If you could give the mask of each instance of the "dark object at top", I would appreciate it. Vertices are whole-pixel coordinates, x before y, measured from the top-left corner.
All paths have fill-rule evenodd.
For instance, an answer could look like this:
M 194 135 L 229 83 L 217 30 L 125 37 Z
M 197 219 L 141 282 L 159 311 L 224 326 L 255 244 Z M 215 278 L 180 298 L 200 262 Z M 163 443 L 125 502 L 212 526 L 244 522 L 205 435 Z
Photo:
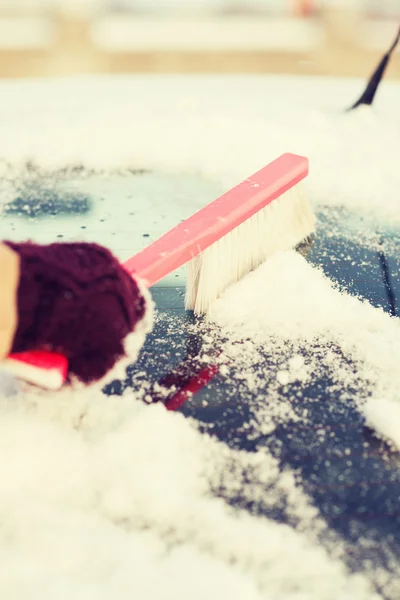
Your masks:
M 393 43 L 387 53 L 385 54 L 370 78 L 366 88 L 359 100 L 348 110 L 352 110 L 361 105 L 372 105 L 373 102 L 380 83 L 384 75 L 390 59 L 400 40 L 400 27 Z
M 18 293 L 18 326 L 13 345 L 12 352 L 19 352 L 35 349 L 50 349 L 63 353 L 69 361 L 70 373 L 85 383 L 93 382 L 103 377 L 125 353 L 123 341 L 145 314 L 145 302 L 135 282 L 108 249 L 93 243 L 55 243 L 45 246 L 32 243 L 22 243 L 6 242 L 20 257 L 21 272 Z

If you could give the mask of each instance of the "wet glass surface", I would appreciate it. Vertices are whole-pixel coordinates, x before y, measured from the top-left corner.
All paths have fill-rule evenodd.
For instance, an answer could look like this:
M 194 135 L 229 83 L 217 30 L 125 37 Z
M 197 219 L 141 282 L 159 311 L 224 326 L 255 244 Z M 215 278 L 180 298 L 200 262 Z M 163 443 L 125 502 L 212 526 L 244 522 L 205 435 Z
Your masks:
M 202 429 L 232 447 L 252 452 L 266 447 L 285 466 L 295 469 L 303 486 L 331 527 L 348 541 L 348 564 L 357 570 L 365 560 L 370 559 L 390 570 L 391 557 L 400 555 L 400 462 L 397 454 L 365 427 L 362 416 L 351 401 L 344 403 L 341 398 L 342 391 L 333 385 L 329 369 L 301 389 L 301 399 L 291 402 L 294 413 L 309 412 L 308 426 L 289 421 L 279 426 L 271 433 L 261 433 L 254 428 L 254 413 L 260 400 L 252 399 L 248 389 L 223 376 L 199 359 L 203 351 L 203 338 L 193 326 L 195 318 L 183 308 L 185 273 L 182 269 L 151 290 L 159 312 L 154 330 L 148 337 L 138 362 L 130 367 L 125 381 L 115 382 L 104 389 L 110 400 L 129 386 L 138 390 L 147 385 L 146 401 L 157 401 L 157 382 L 171 388 L 171 395 L 161 398 L 169 407 L 197 420 Z M 37 175 L 19 185 L 13 201 L 0 221 L 1 238 L 24 239 L 28 237 L 44 242 L 60 239 L 90 239 L 109 246 L 122 259 L 131 255 L 219 194 L 218 186 L 195 177 L 139 174 L 81 176 L 69 173 L 45 178 Z M 318 266 L 345 290 L 398 317 L 400 313 L 400 236 L 398 232 L 376 230 L 374 224 L 327 209 L 320 212 L 318 236 L 306 251 L 308 261 Z M 236 497 L 227 498 L 228 502 L 281 521 L 288 520 L 284 511 L 258 500 L 256 506 L 238 492 Z M 285 393 L 294 398 L 297 384 L 292 383 Z M 276 358 L 264 350 L 264 360 L 272 364 Z M 357 543 L 361 537 L 369 541 L 368 547 Z M 312 348 L 317 359 L 324 348 Z M 187 389 L 197 392 L 187 401 Z M 270 382 L 265 378 L 266 394 Z M 44 201 L 40 203 L 41 187 Z

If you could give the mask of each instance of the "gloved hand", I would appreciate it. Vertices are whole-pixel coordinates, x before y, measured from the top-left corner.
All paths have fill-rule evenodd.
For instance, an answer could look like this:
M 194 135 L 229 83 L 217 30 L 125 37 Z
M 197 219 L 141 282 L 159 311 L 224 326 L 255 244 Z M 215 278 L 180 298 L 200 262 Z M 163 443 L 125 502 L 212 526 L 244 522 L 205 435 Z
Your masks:
M 0 295 L 0 358 L 6 356 L 9 351 L 20 352 L 34 349 L 51 350 L 64 354 L 69 362 L 69 377 L 74 376 L 85 383 L 91 383 L 104 377 L 120 359 L 126 355 L 126 339 L 132 340 L 132 332 L 137 332 L 145 326 L 149 305 L 137 283 L 124 269 L 110 251 L 100 245 L 88 243 L 56 243 L 45 245 L 26 243 L 3 242 L 0 246 L 0 287 L 3 291 Z

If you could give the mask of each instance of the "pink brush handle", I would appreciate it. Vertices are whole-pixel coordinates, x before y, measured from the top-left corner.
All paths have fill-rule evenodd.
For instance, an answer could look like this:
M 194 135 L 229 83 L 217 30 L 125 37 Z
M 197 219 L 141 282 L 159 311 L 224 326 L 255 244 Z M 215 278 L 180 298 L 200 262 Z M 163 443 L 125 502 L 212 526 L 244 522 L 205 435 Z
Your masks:
M 146 248 L 124 263 L 124 267 L 132 274 L 137 274 L 149 288 L 167 275 L 183 265 L 235 228 L 306 177 L 308 173 L 308 158 L 288 153 L 283 155 L 190 217 Z

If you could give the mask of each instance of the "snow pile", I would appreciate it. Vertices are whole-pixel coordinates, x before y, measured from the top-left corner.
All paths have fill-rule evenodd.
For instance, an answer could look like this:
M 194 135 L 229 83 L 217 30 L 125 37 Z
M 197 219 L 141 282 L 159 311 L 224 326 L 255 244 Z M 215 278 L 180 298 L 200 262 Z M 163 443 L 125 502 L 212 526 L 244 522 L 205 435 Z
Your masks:
M 3 186 L 10 168 L 11 176 L 28 161 L 48 169 L 56 169 L 78 164 L 90 169 L 137 168 L 200 174 L 215 181 L 223 190 L 239 182 L 281 154 L 289 151 L 309 156 L 311 168 L 307 189 L 314 204 L 341 205 L 399 223 L 400 216 L 398 191 L 400 182 L 397 159 L 400 149 L 400 125 L 398 117 L 398 86 L 387 84 L 379 94 L 376 108 L 361 107 L 355 112 L 342 112 L 358 95 L 363 82 L 316 78 L 276 77 L 187 77 L 101 78 L 35 82 L 34 86 L 24 82 L 2 83 L 2 112 L 0 116 L 0 136 L 3 141 L 0 156 L 3 160 Z M 18 120 L 9 119 L 12 114 L 18 114 Z
M 286 498 L 291 511 L 300 522 L 318 524 L 316 512 L 297 488 L 290 473 L 280 474 L 276 461 L 263 453 L 242 457 L 196 431 L 189 421 L 158 406 L 147 407 L 138 403 L 131 395 L 109 399 L 98 393 L 70 397 L 67 391 L 56 397 L 27 395 L 11 402 L 2 399 L 0 426 L 0 553 L 5 567 L 0 575 L 0 596 L 20 600 L 38 595 L 42 598 L 131 598 L 133 594 L 151 599 L 184 598 L 203 599 L 205 594 L 254 599 L 297 600 L 301 598 L 376 600 L 381 596 L 374 593 L 362 576 L 348 574 L 339 560 L 331 558 L 319 544 L 291 527 L 229 509 L 223 501 L 212 497 L 210 488 L 223 477 L 227 488 L 237 485 L 237 472 L 230 477 L 226 468 L 229 463 L 251 467 L 255 486 L 275 485 L 270 494 L 270 503 Z

